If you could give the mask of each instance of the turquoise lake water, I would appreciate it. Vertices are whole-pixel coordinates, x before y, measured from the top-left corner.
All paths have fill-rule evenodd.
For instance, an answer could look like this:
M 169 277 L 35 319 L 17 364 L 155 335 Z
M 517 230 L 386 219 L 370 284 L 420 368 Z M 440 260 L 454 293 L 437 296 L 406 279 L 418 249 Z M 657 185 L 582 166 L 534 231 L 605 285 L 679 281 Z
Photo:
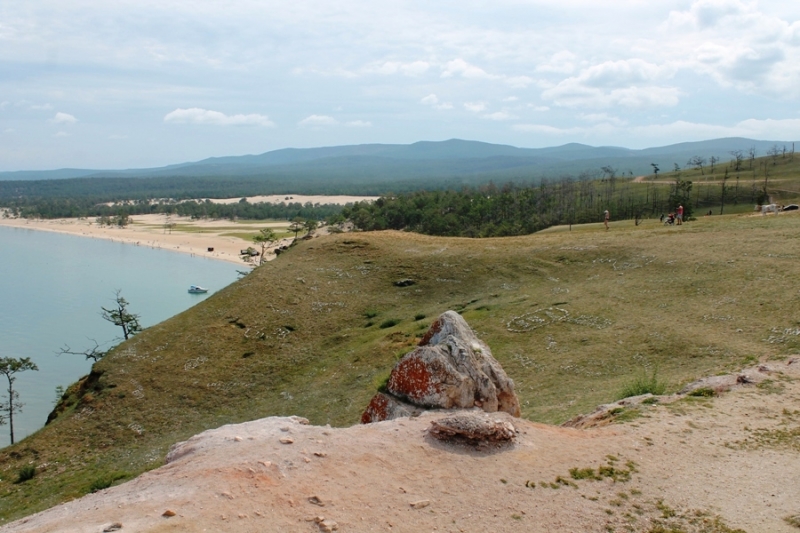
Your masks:
M 100 318 L 101 306 L 112 307 L 117 288 L 129 303 L 129 311 L 139 315 L 143 327 L 152 326 L 193 306 L 238 278 L 237 265 L 163 250 L 96 239 L 24 229 L 0 227 L 0 357 L 31 357 L 40 370 L 19 373 L 13 387 L 19 392 L 24 411 L 14 419 L 15 438 L 17 442 L 41 428 L 54 405 L 56 386 L 66 387 L 88 373 L 92 362 L 79 355 L 55 355 L 65 343 L 77 352 L 94 346 L 91 338 L 102 344 L 121 336 L 121 329 Z M 210 288 L 208 295 L 188 294 L 187 289 L 192 283 Z M 9 426 L 0 426 L 0 447 L 9 445 Z M 0 403 L 6 401 L 7 380 L 0 375 Z

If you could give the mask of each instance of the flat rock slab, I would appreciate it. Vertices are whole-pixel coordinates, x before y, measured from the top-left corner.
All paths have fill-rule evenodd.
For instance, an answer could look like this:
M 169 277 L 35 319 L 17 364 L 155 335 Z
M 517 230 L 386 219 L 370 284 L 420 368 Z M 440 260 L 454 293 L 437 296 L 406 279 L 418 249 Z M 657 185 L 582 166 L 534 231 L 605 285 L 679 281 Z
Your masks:
M 466 411 L 432 421 L 429 431 L 430 435 L 440 440 L 459 440 L 478 444 L 486 442 L 508 442 L 513 441 L 516 435 L 516 427 L 511 423 L 509 415 L 504 416 L 500 413 L 487 413 L 479 411 Z

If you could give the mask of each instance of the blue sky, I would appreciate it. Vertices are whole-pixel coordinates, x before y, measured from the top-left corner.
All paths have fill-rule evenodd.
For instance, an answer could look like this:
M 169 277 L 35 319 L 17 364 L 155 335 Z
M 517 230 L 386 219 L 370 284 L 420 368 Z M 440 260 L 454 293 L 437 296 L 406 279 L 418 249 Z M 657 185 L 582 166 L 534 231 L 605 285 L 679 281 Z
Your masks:
M 570 142 L 638 148 L 728 136 L 787 141 L 800 140 L 800 2 L 785 0 L 614 0 L 458 0 L 382 0 L 207 1 L 203 0 L 8 0 L 0 3 L 0 170 L 149 167 L 225 155 L 259 153 L 280 148 L 367 143 L 395 143 L 462 138 L 527 147 L 553 146 Z

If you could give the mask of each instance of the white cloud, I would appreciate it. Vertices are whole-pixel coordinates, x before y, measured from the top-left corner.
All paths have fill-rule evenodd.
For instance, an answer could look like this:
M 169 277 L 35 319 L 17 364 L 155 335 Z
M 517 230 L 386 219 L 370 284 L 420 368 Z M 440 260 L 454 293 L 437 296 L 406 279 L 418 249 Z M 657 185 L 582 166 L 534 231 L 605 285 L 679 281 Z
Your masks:
M 387 61 L 379 65 L 366 68 L 367 72 L 373 72 L 386 75 L 401 74 L 412 77 L 420 76 L 426 73 L 431 67 L 430 63 L 423 61 L 416 61 L 405 63 L 397 61 Z
M 30 107 L 31 110 L 43 110 L 48 111 L 53 109 L 53 107 L 51 104 L 47 103 L 48 104 L 32 105 Z
M 539 133 L 549 135 L 556 135 L 561 136 L 573 134 L 577 131 L 577 128 L 561 128 L 553 126 L 541 124 L 517 124 L 512 126 L 512 129 L 516 131 L 528 133 Z
M 503 99 L 504 102 L 515 102 L 519 100 L 519 98 L 515 96 L 510 96 L 508 97 Z
M 518 117 L 505 111 L 499 111 L 494 113 L 486 114 L 482 115 L 482 118 L 498 121 L 513 120 L 518 118 Z
M 359 73 L 353 71 L 342 67 L 328 67 L 324 68 L 312 67 L 296 67 L 291 70 L 292 75 L 304 75 L 308 74 L 326 77 L 335 77 L 347 79 L 355 79 L 360 77 Z
M 4 130 L 4 133 L 14 133 L 16 130 L 12 128 L 8 128 Z
M 617 126 L 622 126 L 628 123 L 627 122 L 617 117 L 611 116 L 605 113 L 589 113 L 585 114 L 580 114 L 579 118 L 585 121 L 592 123 L 600 123 L 611 124 Z
M 481 68 L 469 63 L 461 58 L 458 58 L 446 63 L 441 74 L 441 78 L 446 79 L 456 77 L 460 77 L 470 80 L 477 80 L 500 81 L 507 83 L 511 87 L 516 89 L 525 88 L 534 82 L 532 78 L 522 75 L 514 76 L 491 74 Z
M 73 124 L 77 122 L 77 118 L 70 114 L 61 112 L 57 112 L 54 117 L 51 121 L 56 124 Z
M 53 135 L 56 137 L 65 137 L 69 135 L 67 132 L 63 131 L 60 131 L 56 133 Z
M 716 137 L 741 137 L 761 139 L 795 139 L 800 138 L 800 119 L 747 119 L 730 126 L 682 121 L 676 121 L 666 124 L 645 125 L 632 128 L 638 136 L 656 139 L 667 138 L 686 140 L 715 138 Z
M 114 140 L 120 140 L 129 138 L 125 135 L 113 134 L 109 136 L 109 139 Z
M 539 112 L 545 112 L 550 110 L 550 106 L 539 106 L 531 104 L 527 105 L 534 111 Z
M 302 120 L 298 122 L 298 126 L 303 127 L 320 127 L 337 125 L 338 121 L 331 116 L 323 115 L 318 115 L 314 114 L 309 116 Z
M 601 122 L 588 126 L 556 126 L 536 123 L 516 124 L 512 126 L 513 130 L 524 133 L 538 134 L 546 137 L 598 139 L 625 136 L 632 141 L 629 146 L 637 145 L 641 147 L 698 140 L 728 137 L 741 137 L 761 139 L 793 139 L 800 138 L 800 119 L 748 119 L 729 126 L 716 124 L 696 123 L 685 121 L 677 121 L 661 124 L 649 124 L 634 126 L 613 121 Z
M 448 110 L 453 108 L 453 104 L 450 102 L 440 102 L 436 94 L 430 94 L 419 101 L 423 104 L 431 106 L 436 109 L 443 110 Z
M 227 115 L 221 112 L 199 108 L 178 108 L 164 116 L 163 121 L 169 123 L 181 123 L 205 125 L 228 126 L 251 126 L 274 127 L 275 125 L 268 116 L 257 114 L 245 114 Z
M 429 94 L 421 99 L 420 101 L 422 104 L 429 105 L 436 105 L 439 101 L 439 100 L 436 94 Z
M 668 23 L 674 26 L 690 25 L 699 29 L 707 29 L 718 25 L 723 22 L 726 18 L 733 17 L 750 12 L 751 8 L 739 0 L 698 0 L 692 4 L 688 11 L 674 11 L 670 13 Z
M 565 79 L 542 92 L 542 98 L 553 101 L 557 105 L 565 107 L 581 107 L 604 108 L 616 106 L 635 108 L 675 106 L 679 101 L 680 92 L 677 88 L 658 85 L 673 76 L 677 68 L 668 64 L 659 65 L 636 58 L 623 60 L 607 61 L 587 67 L 576 75 Z
M 773 13 L 767 13 L 758 2 L 743 2 L 739 0 L 696 0 L 687 10 L 671 12 L 664 26 L 664 31 L 674 35 L 675 43 L 667 46 L 684 69 L 701 73 L 709 76 L 723 87 L 733 87 L 744 92 L 795 98 L 800 94 L 797 82 L 800 70 L 800 20 L 790 22 Z
M 471 79 L 497 79 L 499 76 L 492 75 L 480 68 L 470 64 L 462 59 L 459 58 L 448 62 L 445 66 L 441 75 L 442 78 L 449 78 L 458 75 L 464 78 Z
M 564 50 L 553 54 L 547 62 L 541 63 L 536 66 L 536 71 L 538 72 L 564 74 L 570 74 L 575 71 L 576 67 L 575 63 L 578 59 L 576 55 L 569 51 Z
M 502 79 L 511 87 L 515 89 L 522 89 L 527 87 L 535 81 L 533 79 L 527 76 L 503 76 Z
M 463 104 L 465 109 L 469 111 L 477 113 L 478 112 L 485 111 L 486 107 L 485 103 L 481 102 L 467 102 Z
M 568 79 L 551 89 L 542 92 L 542 98 L 553 101 L 557 105 L 565 107 L 577 107 L 606 108 L 617 106 L 632 108 L 661 107 L 672 107 L 679 103 L 680 90 L 674 87 L 646 86 L 633 86 L 611 89 L 604 87 L 594 87 L 585 85 L 574 79 Z
M 372 127 L 372 123 L 370 121 L 356 120 L 354 121 L 350 121 L 345 123 L 345 126 L 350 127 L 363 128 L 368 127 Z

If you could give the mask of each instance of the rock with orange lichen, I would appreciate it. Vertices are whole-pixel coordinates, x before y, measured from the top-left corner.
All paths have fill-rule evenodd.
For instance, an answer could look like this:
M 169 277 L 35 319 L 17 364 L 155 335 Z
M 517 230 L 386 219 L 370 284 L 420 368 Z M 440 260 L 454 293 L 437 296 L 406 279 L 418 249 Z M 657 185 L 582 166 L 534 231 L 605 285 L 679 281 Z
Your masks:
M 463 318 L 455 311 L 447 311 L 436 320 L 420 342 L 418 347 L 404 356 L 392 370 L 385 390 L 377 394 L 372 400 L 362 416 L 362 424 L 413 415 L 423 409 L 467 409 L 478 407 L 487 412 L 503 411 L 515 416 L 520 416 L 519 402 L 514 390 L 514 384 L 493 356 L 487 345 L 478 338 Z

